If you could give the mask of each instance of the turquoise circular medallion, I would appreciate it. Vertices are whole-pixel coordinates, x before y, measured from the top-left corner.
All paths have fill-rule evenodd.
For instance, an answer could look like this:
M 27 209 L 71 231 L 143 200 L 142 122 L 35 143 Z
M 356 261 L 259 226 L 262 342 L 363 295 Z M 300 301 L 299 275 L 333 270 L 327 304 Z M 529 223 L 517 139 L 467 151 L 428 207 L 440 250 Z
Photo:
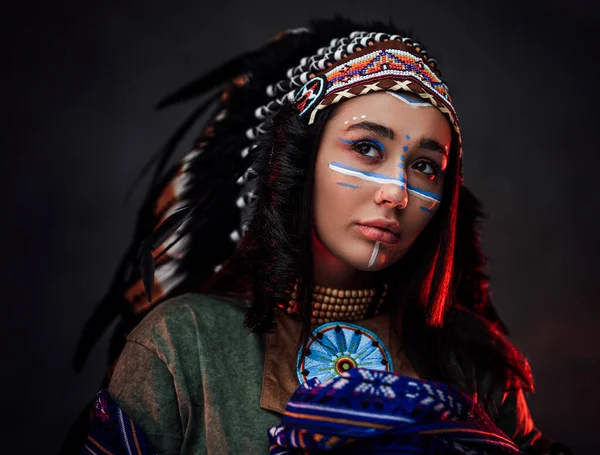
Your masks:
M 389 372 L 393 371 L 393 363 L 388 350 L 376 334 L 357 325 L 344 322 L 332 322 L 317 327 L 311 334 L 306 348 L 299 351 L 297 358 L 297 375 L 301 384 L 315 377 L 323 382 L 338 376 L 352 368 L 358 367 Z

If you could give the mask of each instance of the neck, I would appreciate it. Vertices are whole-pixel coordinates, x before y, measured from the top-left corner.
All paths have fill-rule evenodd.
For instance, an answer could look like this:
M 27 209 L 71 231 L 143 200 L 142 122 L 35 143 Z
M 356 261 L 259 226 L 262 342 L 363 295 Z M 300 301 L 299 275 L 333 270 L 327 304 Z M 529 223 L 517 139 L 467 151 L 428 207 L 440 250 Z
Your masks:
M 373 272 L 367 272 L 359 270 L 351 266 L 340 259 L 324 245 L 313 231 L 313 272 L 314 283 L 321 286 L 342 289 L 359 289 L 372 287 L 375 281 Z

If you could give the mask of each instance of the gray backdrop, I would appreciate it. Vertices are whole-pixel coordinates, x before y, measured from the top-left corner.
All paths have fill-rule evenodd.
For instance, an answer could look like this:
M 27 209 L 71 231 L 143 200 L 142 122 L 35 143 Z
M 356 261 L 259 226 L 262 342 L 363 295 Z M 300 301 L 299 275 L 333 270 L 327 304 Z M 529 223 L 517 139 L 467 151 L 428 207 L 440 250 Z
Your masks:
M 600 366 L 598 362 L 598 253 L 598 129 L 596 71 L 599 11 L 594 2 L 558 0 L 523 4 L 510 1 L 309 1 L 293 4 L 281 1 L 249 2 L 228 0 L 169 3 L 154 0 L 125 2 L 53 2 L 5 7 L 2 33 L 3 122 L 1 138 L 4 254 L 1 263 L 2 288 L 7 294 L 1 309 L 3 444 L 6 453 L 56 452 L 71 422 L 96 391 L 104 371 L 107 337 L 97 346 L 82 375 L 72 372 L 71 357 L 83 323 L 104 291 L 130 237 L 140 192 L 127 207 L 122 198 L 142 163 L 163 142 L 193 106 L 188 103 L 158 114 L 152 110 L 153 103 L 166 93 L 242 51 L 256 48 L 284 28 L 302 26 L 308 18 L 343 13 L 355 19 L 393 19 L 397 25 L 414 32 L 440 64 L 452 91 L 463 129 L 466 184 L 483 199 L 490 217 L 484 226 L 484 247 L 489 258 L 494 302 L 512 331 L 511 340 L 529 357 L 537 380 L 537 393 L 530 401 L 536 422 L 549 436 L 569 444 L 579 453 L 597 453 Z

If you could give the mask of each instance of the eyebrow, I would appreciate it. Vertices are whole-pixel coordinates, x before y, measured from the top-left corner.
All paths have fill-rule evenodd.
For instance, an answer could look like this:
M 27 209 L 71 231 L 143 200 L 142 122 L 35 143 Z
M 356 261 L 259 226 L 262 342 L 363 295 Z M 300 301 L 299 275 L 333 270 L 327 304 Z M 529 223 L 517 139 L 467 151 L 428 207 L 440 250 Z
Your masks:
M 394 130 L 378 123 L 367 121 L 363 121 L 350 125 L 346 129 L 346 131 L 350 131 L 358 129 L 366 130 L 390 140 L 394 140 L 396 137 Z M 419 142 L 419 148 L 441 153 L 446 156 L 448 156 L 448 152 L 447 148 L 437 141 L 431 138 L 422 138 Z
M 368 121 L 364 121 L 350 125 L 346 129 L 346 131 L 351 131 L 357 129 L 363 129 L 379 135 L 387 139 L 392 140 L 396 138 L 395 132 L 390 128 L 380 124 Z
M 446 147 L 445 147 L 437 141 L 433 139 L 429 138 L 422 138 L 419 143 L 419 148 L 432 151 L 441 153 L 446 156 L 448 156 L 448 151 Z

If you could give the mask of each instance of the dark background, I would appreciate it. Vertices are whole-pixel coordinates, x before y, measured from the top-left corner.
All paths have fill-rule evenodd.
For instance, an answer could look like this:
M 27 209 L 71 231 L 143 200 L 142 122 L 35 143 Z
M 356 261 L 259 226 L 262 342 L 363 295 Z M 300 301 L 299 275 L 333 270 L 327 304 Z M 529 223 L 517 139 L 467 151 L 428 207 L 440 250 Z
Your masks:
M 374 1 L 247 2 L 230 0 L 169 3 L 153 0 L 122 2 L 53 2 L 2 7 L 2 93 L 1 176 L 3 252 L 0 273 L 4 295 L 1 320 L 2 362 L 2 453 L 56 453 L 71 422 L 94 394 L 104 373 L 107 337 L 97 346 L 83 374 L 74 374 L 70 360 L 83 323 L 104 291 L 130 236 L 141 191 L 126 206 L 123 201 L 127 189 L 148 156 L 158 148 L 193 106 L 188 103 L 157 114 L 152 109 L 155 100 L 241 51 L 256 48 L 284 28 L 303 26 L 308 18 L 343 13 L 357 20 L 391 20 L 423 41 L 431 56 L 439 60 L 459 114 L 464 137 L 466 183 L 484 202 L 490 217 L 484 226 L 484 248 L 489 257 L 494 301 L 511 330 L 511 339 L 530 359 L 537 382 L 537 394 L 529 401 L 537 424 L 547 435 L 570 445 L 577 454 L 600 453 L 598 437 L 600 364 L 598 350 L 598 265 L 600 224 L 597 220 L 599 175 L 597 69 L 600 11 L 594 0 L 530 2 L 496 1 Z

